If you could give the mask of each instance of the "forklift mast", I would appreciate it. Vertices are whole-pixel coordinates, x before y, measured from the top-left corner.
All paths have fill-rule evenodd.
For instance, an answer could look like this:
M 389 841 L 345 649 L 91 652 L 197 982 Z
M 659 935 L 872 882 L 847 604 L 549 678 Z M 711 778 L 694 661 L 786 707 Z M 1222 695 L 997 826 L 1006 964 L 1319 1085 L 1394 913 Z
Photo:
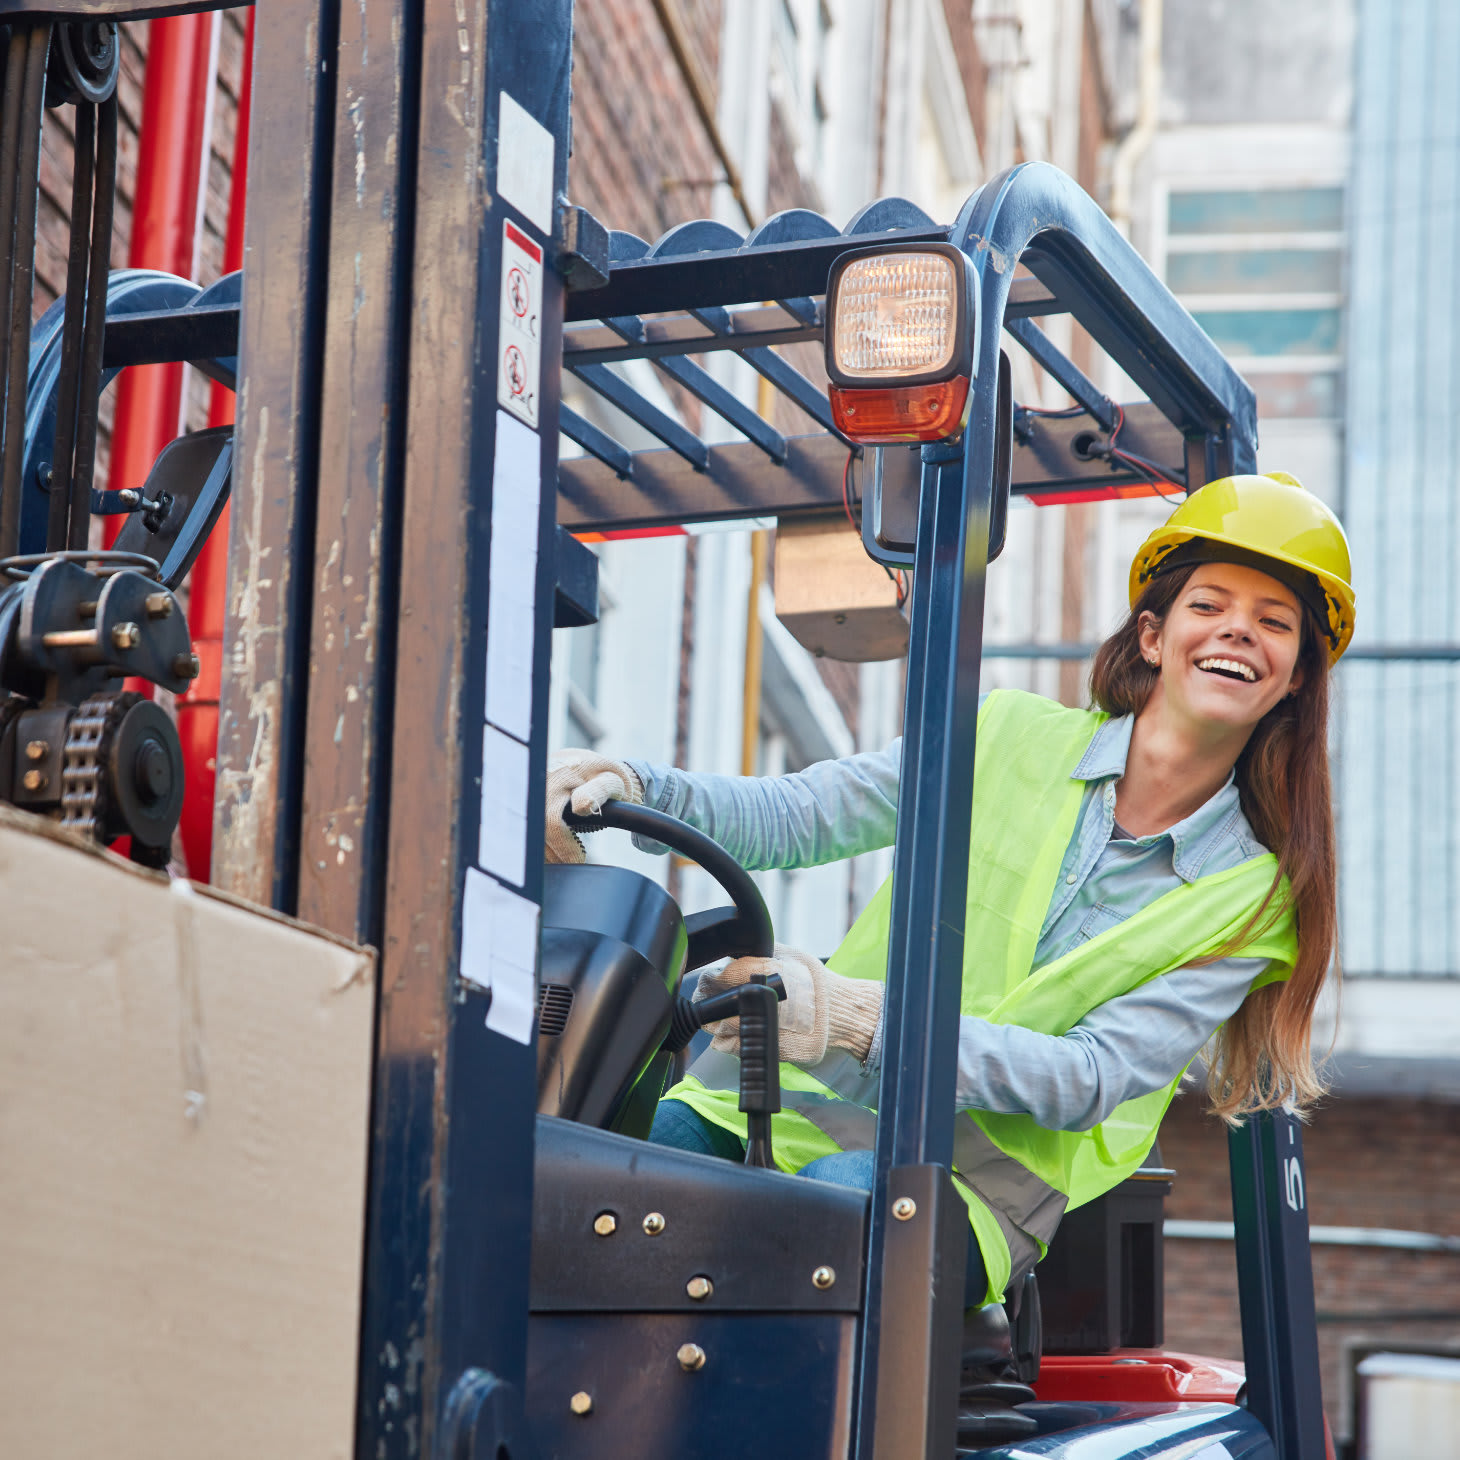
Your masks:
M 869 244 L 950 243 L 970 260 L 977 331 L 971 415 L 960 438 L 925 446 L 900 503 L 886 473 L 883 512 L 915 524 L 902 783 L 895 850 L 884 1074 L 848 1451 L 859 1460 L 951 1453 L 964 1212 L 948 1178 L 986 567 L 1012 493 L 1055 502 L 1180 489 L 1256 467 L 1255 396 L 1094 203 L 1069 178 L 1042 162 L 1014 167 L 979 188 L 948 227 L 895 198 L 869 204 L 842 228 L 805 209 L 776 215 L 746 238 L 713 221 L 686 223 L 653 243 L 613 231 L 568 201 L 573 0 L 314 0 L 258 7 L 243 296 L 159 303 L 108 335 L 108 368 L 162 358 L 237 363 L 237 415 L 213 864 L 219 887 L 380 950 L 356 1446 L 359 1460 L 530 1454 L 524 1415 L 536 1108 L 534 1025 L 551 631 L 596 615 L 595 564 L 575 534 L 774 515 L 789 521 L 839 507 L 848 452 L 822 391 L 774 347 L 824 337 L 827 272 L 843 253 Z M 1252 1119 L 1229 1138 L 1248 1399 L 1283 1460 L 1322 1454 L 1323 1426 L 1299 1124 L 1280 1112 Z M 174 0 L 0 1 L 10 33 L 217 8 Z M 811 418 L 806 435 L 784 436 L 690 358 L 725 351 L 745 361 Z M 744 438 L 713 446 L 665 414 L 608 367 L 647 359 Z M 1069 313 L 1147 397 L 1122 409 L 1049 343 L 1037 320 Z M 1015 420 L 1003 350 L 1014 340 L 1086 410 L 1084 421 Z M 634 451 L 561 401 L 563 369 L 658 440 Z M 1116 434 L 1144 459 L 1171 463 L 1160 480 L 1104 451 Z M 704 1436 L 700 1454 L 740 1453 L 729 1434 Z M 560 432 L 584 450 L 560 461 Z

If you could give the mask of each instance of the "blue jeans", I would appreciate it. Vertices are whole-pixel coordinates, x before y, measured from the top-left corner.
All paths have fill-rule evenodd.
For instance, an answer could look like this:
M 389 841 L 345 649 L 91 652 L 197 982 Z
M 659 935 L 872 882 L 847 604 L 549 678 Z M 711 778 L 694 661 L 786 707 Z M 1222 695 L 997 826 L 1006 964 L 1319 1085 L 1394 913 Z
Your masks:
M 649 1139 L 658 1144 L 739 1162 L 744 1159 L 745 1143 L 734 1134 L 706 1120 L 684 1102 L 666 1098 L 658 1105 Z M 870 1149 L 831 1153 L 807 1164 L 798 1174 L 813 1179 L 870 1192 L 874 1183 L 875 1157 Z M 965 1306 L 976 1306 L 983 1302 L 987 1281 L 982 1255 L 970 1227 L 968 1245 L 965 1292 Z
M 649 1139 L 655 1143 L 739 1162 L 744 1160 L 745 1143 L 733 1133 L 705 1120 L 691 1107 L 679 1100 L 664 1100 L 658 1105 Z M 873 1184 L 875 1166 L 874 1153 L 868 1150 L 833 1153 L 814 1160 L 800 1170 L 799 1175 L 869 1192 Z

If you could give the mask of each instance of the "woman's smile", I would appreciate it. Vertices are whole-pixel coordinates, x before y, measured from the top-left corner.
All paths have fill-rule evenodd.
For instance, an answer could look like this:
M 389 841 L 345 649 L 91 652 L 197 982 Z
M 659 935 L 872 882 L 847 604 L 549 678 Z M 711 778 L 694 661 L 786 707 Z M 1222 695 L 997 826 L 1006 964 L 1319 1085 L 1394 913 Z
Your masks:
M 1228 563 L 1203 564 L 1193 573 L 1161 623 L 1149 622 L 1142 630 L 1142 652 L 1162 673 L 1155 692 L 1178 717 L 1235 729 L 1252 727 L 1297 684 L 1296 669 L 1302 630 L 1301 608 L 1295 594 L 1278 580 L 1254 568 Z

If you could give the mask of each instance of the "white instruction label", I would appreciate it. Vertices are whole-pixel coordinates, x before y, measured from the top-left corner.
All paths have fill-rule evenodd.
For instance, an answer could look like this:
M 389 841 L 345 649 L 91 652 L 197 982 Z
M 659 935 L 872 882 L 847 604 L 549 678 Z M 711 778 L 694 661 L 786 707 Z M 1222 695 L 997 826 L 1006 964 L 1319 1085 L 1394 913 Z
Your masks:
M 551 237 L 555 146 L 552 134 L 504 90 L 499 94 L 497 189 L 499 195 L 521 210 L 543 235 Z
M 540 341 L 542 298 L 542 249 L 509 220 L 504 220 L 502 259 L 502 286 L 499 325 L 498 403 L 535 430 L 538 425 L 540 374 Z
M 525 744 L 530 739 L 536 611 L 537 554 L 540 501 L 540 437 L 505 411 L 497 414 L 492 501 L 485 712 L 487 720 Z
M 467 868 L 463 890 L 460 977 L 480 990 L 490 991 L 492 997 L 486 1018 L 487 1027 L 523 1044 L 530 1042 L 536 1001 L 539 906 L 503 886 L 475 868 Z

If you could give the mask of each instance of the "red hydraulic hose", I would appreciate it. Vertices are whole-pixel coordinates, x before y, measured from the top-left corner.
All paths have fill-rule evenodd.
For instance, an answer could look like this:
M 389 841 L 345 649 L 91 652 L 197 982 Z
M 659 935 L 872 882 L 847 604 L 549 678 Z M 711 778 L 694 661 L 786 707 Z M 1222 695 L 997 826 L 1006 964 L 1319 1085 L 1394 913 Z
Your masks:
M 150 21 L 128 259 L 129 266 L 161 269 L 188 278 L 195 277 L 205 189 L 219 16 L 207 12 Z M 132 366 L 119 379 L 107 484 L 112 489 L 141 489 L 159 452 L 180 432 L 183 411 L 184 365 Z M 109 547 L 121 529 L 122 517 L 103 518 L 103 541 Z M 150 696 L 153 687 L 146 680 L 128 679 L 124 687 Z M 120 852 L 128 843 L 124 837 L 112 849 Z
M 150 24 L 128 265 L 160 269 L 191 278 L 195 271 L 216 52 L 216 12 L 152 20 Z M 141 489 L 158 454 L 180 431 L 184 365 L 156 365 L 129 368 L 119 380 L 108 480 L 111 489 Z M 109 545 L 120 530 L 122 518 L 105 520 L 104 537 Z
M 209 880 L 216 768 L 223 631 L 226 603 L 229 510 L 226 506 L 192 569 L 188 614 L 190 631 L 201 672 L 186 694 L 177 700 L 177 722 L 183 750 L 186 788 L 180 827 L 189 876 L 200 881 Z M 225 274 L 242 268 L 255 11 L 254 7 L 247 10 L 223 268 Z M 210 399 L 209 426 L 231 425 L 235 418 L 235 393 L 214 382 Z

